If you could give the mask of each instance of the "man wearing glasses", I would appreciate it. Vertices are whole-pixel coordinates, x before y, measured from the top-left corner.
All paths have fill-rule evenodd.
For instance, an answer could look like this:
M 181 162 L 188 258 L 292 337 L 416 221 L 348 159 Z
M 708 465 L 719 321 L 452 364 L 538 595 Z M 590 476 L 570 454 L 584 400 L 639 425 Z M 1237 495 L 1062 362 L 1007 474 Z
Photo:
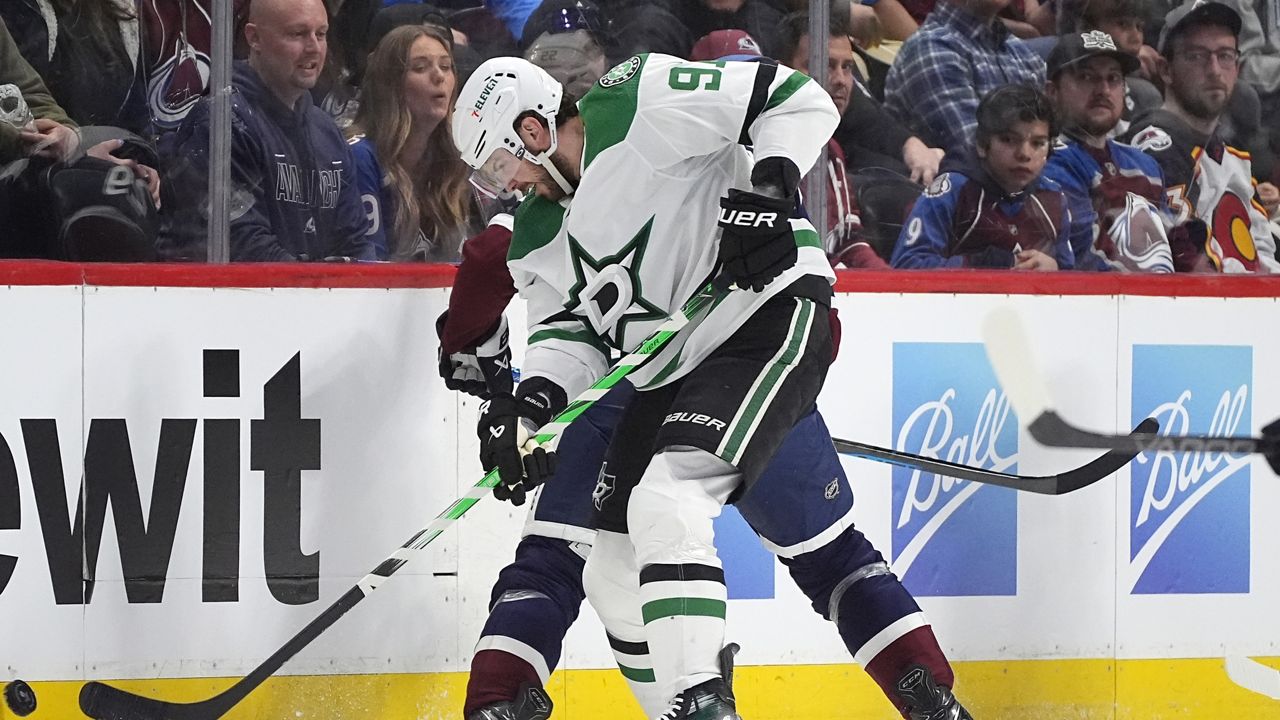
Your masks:
M 1238 38 L 1242 23 L 1238 12 L 1222 3 L 1197 0 L 1170 11 L 1157 46 L 1162 56 L 1161 73 L 1166 89 L 1163 107 L 1135 120 L 1126 139 L 1158 160 L 1165 175 L 1169 210 L 1175 214 L 1174 224 L 1187 223 L 1188 232 L 1170 238 L 1176 269 L 1215 272 L 1278 272 L 1280 268 L 1275 256 L 1277 240 L 1269 228 L 1254 185 L 1250 155 L 1225 144 L 1217 134 L 1217 125 L 1238 80 L 1240 65 Z

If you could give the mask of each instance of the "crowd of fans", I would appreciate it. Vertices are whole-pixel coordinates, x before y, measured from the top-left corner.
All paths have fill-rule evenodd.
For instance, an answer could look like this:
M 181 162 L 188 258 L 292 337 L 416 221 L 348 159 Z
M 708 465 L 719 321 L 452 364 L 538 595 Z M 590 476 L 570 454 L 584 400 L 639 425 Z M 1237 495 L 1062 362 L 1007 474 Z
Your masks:
M 854 268 L 986 267 L 1031 270 L 1273 272 L 1280 221 L 1280 20 L 1274 0 L 831 0 L 826 88 L 843 118 L 827 149 L 826 247 L 833 264 Z M 562 81 L 568 98 L 580 98 L 610 66 L 638 52 L 661 52 L 699 61 L 770 61 L 809 71 L 808 0 L 234 0 L 235 59 L 231 95 L 230 247 L 232 260 L 458 261 L 469 238 L 508 221 L 512 200 L 490 200 L 472 188 L 449 131 L 454 95 L 472 69 L 489 56 L 522 55 Z M 209 91 L 212 0 L 13 0 L 0 4 L 0 256 L 71 260 L 204 260 L 208 240 L 211 106 Z

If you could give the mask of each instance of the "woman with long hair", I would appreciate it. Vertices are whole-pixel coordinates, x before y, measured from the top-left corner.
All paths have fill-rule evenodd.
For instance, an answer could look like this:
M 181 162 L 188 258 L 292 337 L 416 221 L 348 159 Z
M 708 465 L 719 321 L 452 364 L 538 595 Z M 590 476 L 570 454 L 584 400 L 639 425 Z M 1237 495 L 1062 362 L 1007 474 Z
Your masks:
M 484 227 L 468 181 L 468 168 L 458 155 L 451 136 L 450 119 L 457 82 L 451 38 L 435 26 L 405 25 L 388 32 L 370 55 L 361 87 L 359 107 L 350 132 L 360 191 L 370 218 L 370 235 L 381 259 L 398 260 L 458 261 L 462 241 Z

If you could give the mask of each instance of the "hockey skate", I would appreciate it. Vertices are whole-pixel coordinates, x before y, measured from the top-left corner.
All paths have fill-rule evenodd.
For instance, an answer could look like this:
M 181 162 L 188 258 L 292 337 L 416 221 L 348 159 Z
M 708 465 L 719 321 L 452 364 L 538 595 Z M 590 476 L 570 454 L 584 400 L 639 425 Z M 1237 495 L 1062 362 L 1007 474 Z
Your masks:
M 972 716 L 960 704 L 948 687 L 937 685 L 930 671 L 922 665 L 912 665 L 896 684 L 896 690 L 908 703 L 908 717 L 912 720 L 973 720 Z
M 669 707 L 657 720 L 743 720 L 736 712 L 736 702 L 732 693 L 733 658 L 740 647 L 735 643 L 730 643 L 719 654 L 722 677 L 709 680 L 687 689 L 675 697 Z
M 522 685 L 514 700 L 495 703 L 476 710 L 466 716 L 466 720 L 548 720 L 552 710 L 552 701 L 543 689 L 526 683 Z

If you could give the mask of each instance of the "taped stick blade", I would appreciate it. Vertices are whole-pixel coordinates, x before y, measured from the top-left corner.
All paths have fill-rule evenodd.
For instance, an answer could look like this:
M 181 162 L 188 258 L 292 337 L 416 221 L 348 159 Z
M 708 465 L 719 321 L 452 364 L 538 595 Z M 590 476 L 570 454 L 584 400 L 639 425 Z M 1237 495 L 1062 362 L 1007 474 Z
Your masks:
M 1023 425 L 1029 424 L 1051 408 L 1051 400 L 1024 325 L 1018 313 L 1011 306 L 1001 306 L 988 314 L 982 325 L 982 334 L 987 355 L 997 378 Z

